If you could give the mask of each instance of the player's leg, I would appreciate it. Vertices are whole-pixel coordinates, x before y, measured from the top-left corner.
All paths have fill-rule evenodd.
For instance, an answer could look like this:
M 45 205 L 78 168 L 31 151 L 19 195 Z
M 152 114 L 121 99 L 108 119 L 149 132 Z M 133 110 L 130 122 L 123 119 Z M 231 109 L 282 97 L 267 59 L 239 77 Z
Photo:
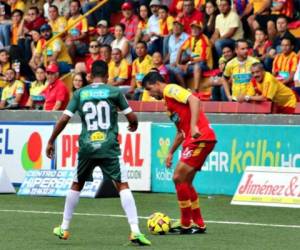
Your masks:
M 61 225 L 58 227 L 54 228 L 53 233 L 57 236 L 62 239 L 67 239 L 69 236 L 69 229 L 70 225 L 73 215 L 75 209 L 79 201 L 80 193 L 84 185 L 86 180 L 91 180 L 92 172 L 94 168 L 94 165 L 93 160 L 85 159 L 83 159 L 78 161 L 78 165 L 76 174 L 74 178 L 74 180 L 71 187 L 66 196 L 64 209 L 63 218 Z
M 100 165 L 104 175 L 111 179 L 114 183 L 119 193 L 122 207 L 127 217 L 130 226 L 131 232 L 130 239 L 131 241 L 140 245 L 151 245 L 151 243 L 140 231 L 138 223 L 138 219 L 137 210 L 134 198 L 127 181 L 127 169 L 124 165 L 120 165 L 120 161 L 119 158 L 114 158 L 112 159 L 102 159 Z
M 191 226 L 192 215 L 191 206 L 190 186 L 190 182 L 189 177 L 194 175 L 195 173 L 195 169 L 180 161 L 177 165 L 175 171 L 174 170 L 173 180 L 175 185 L 178 202 L 181 214 L 181 220 L 180 218 L 182 228 L 190 228 Z

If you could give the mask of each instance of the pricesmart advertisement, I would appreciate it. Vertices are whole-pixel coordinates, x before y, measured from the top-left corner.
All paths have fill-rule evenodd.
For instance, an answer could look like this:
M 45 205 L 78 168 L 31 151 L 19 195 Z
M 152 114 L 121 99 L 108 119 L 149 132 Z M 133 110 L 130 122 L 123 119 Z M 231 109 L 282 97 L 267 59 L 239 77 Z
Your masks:
M 54 168 L 54 162 L 48 158 L 45 153 L 47 142 L 52 132 L 54 125 L 52 122 L 0 122 L 0 166 L 4 168 L 11 182 L 16 183 L 21 183 L 23 180 L 27 170 L 48 170 Z
M 215 131 L 218 141 L 213 151 L 206 160 L 201 172 L 198 173 L 194 181 L 194 184 L 198 192 L 206 194 L 220 194 L 233 195 L 239 182 L 243 172 L 246 166 L 267 166 L 290 167 L 300 167 L 300 142 L 298 136 L 300 130 L 300 126 L 285 126 L 255 125 L 233 125 L 221 124 L 212 126 Z M 173 165 L 171 169 L 167 169 L 164 163 L 176 133 L 174 125 L 170 123 L 165 124 L 152 124 L 152 147 L 151 158 L 152 162 L 151 177 L 152 182 L 151 184 L 153 192 L 174 192 L 175 188 L 172 182 L 172 177 L 176 162 L 180 159 L 180 149 L 174 154 Z
M 150 191 L 150 173 L 151 169 L 150 162 L 151 140 L 151 122 L 140 122 L 138 130 L 135 132 L 129 132 L 127 128 L 128 123 L 119 123 L 119 139 L 121 151 L 121 160 L 128 168 L 128 181 L 132 190 L 139 191 Z M 77 165 L 77 155 L 79 147 L 78 144 L 79 137 L 81 130 L 81 124 L 74 123 L 76 124 L 69 124 L 59 136 L 56 142 L 56 146 L 57 170 L 74 170 Z

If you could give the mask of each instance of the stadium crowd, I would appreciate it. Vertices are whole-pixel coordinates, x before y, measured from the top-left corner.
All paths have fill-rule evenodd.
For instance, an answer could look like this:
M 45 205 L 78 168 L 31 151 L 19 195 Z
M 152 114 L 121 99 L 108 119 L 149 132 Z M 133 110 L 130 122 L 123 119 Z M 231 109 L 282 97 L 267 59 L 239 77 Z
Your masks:
M 91 64 L 97 60 L 106 61 L 109 67 L 108 84 L 118 86 L 130 100 L 154 101 L 143 88 L 141 84 L 144 76 L 151 71 L 156 70 L 163 76 L 166 82 L 176 83 L 196 93 L 201 100 L 221 101 L 256 102 L 269 100 L 277 104 L 281 113 L 293 113 L 297 102 L 300 86 L 300 63 L 299 58 L 300 38 L 300 0 L 154 0 L 108 1 L 90 15 L 82 16 L 102 1 L 56 0 L 0 0 L 0 108 L 18 108 L 27 107 L 32 109 L 63 110 L 75 90 L 90 83 Z

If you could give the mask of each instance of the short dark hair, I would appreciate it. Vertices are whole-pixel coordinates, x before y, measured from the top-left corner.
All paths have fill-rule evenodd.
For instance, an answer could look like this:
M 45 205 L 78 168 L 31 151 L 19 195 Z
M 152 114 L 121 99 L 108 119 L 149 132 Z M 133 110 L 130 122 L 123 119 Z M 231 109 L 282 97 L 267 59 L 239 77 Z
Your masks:
M 295 39 L 293 37 L 287 36 L 283 36 L 280 41 L 283 42 L 281 41 L 286 40 L 290 41 L 290 44 L 294 46 L 295 44 Z
M 228 3 L 229 6 L 231 6 L 231 0 L 221 0 L 219 1 L 224 1 Z
M 259 62 L 256 62 L 252 64 L 251 68 L 255 67 L 259 67 L 261 70 L 265 70 L 264 67 L 263 63 Z
M 54 8 L 58 13 L 59 11 L 59 10 L 57 6 L 52 4 L 52 5 L 49 6 L 49 10 L 50 8 Z
M 33 6 L 28 9 L 30 10 L 34 10 L 37 15 L 39 14 L 39 10 L 38 7 L 34 6 Z
M 107 48 L 111 53 L 112 51 L 112 47 L 108 44 L 103 44 L 100 46 L 100 50 L 102 48 Z
M 286 16 L 282 14 L 281 14 L 277 16 L 276 23 L 278 19 L 285 19 L 285 20 L 288 24 L 288 20 L 287 16 Z
M 142 86 L 145 88 L 148 84 L 151 85 L 155 84 L 157 81 L 161 82 L 165 82 L 165 79 L 156 71 L 152 71 L 150 72 L 143 78 L 142 82 Z
M 238 48 L 239 43 L 246 43 L 249 47 L 249 44 L 247 40 L 245 39 L 239 39 L 237 40 L 236 40 L 235 44 L 235 48 Z
M 164 5 L 162 5 L 158 8 L 161 9 L 162 9 L 168 13 L 169 13 L 169 9 L 168 6 Z
M 16 9 L 13 11 L 12 10 L 11 16 L 12 16 L 16 13 L 18 13 L 21 17 L 21 19 L 24 15 L 24 12 L 22 10 Z
M 92 65 L 92 67 L 91 71 L 92 77 L 106 77 L 108 74 L 108 67 L 107 63 L 101 60 L 99 60 L 95 61 Z
M 120 27 L 123 32 L 125 32 L 126 27 L 123 23 L 119 23 L 114 26 L 116 27 Z
M 147 43 L 144 41 L 140 40 L 136 43 L 139 44 L 144 44 L 142 45 L 146 48 L 144 49 L 148 49 Z
M 9 55 L 9 52 L 5 49 L 0 49 L 0 53 L 4 53 L 3 52 Z

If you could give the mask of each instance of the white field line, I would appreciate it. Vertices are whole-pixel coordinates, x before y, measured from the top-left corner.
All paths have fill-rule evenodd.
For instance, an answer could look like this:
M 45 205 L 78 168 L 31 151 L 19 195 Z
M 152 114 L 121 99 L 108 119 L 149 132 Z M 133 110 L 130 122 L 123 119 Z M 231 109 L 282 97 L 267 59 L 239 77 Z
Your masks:
M 276 224 L 256 223 L 247 222 L 231 221 L 220 221 L 208 220 L 205 222 L 213 224 L 224 224 L 233 225 L 254 226 L 265 227 L 286 228 L 295 228 L 300 229 L 300 225 L 290 225 Z M 0 212 L 24 213 L 39 214 L 51 214 L 60 215 L 64 214 L 62 212 L 48 211 L 27 210 L 22 210 L 4 209 L 0 209 Z M 126 218 L 126 216 L 124 215 L 105 214 L 91 213 L 74 213 L 74 215 L 79 216 L 92 216 L 105 217 Z M 140 219 L 148 219 L 148 217 L 143 216 L 139 216 Z

